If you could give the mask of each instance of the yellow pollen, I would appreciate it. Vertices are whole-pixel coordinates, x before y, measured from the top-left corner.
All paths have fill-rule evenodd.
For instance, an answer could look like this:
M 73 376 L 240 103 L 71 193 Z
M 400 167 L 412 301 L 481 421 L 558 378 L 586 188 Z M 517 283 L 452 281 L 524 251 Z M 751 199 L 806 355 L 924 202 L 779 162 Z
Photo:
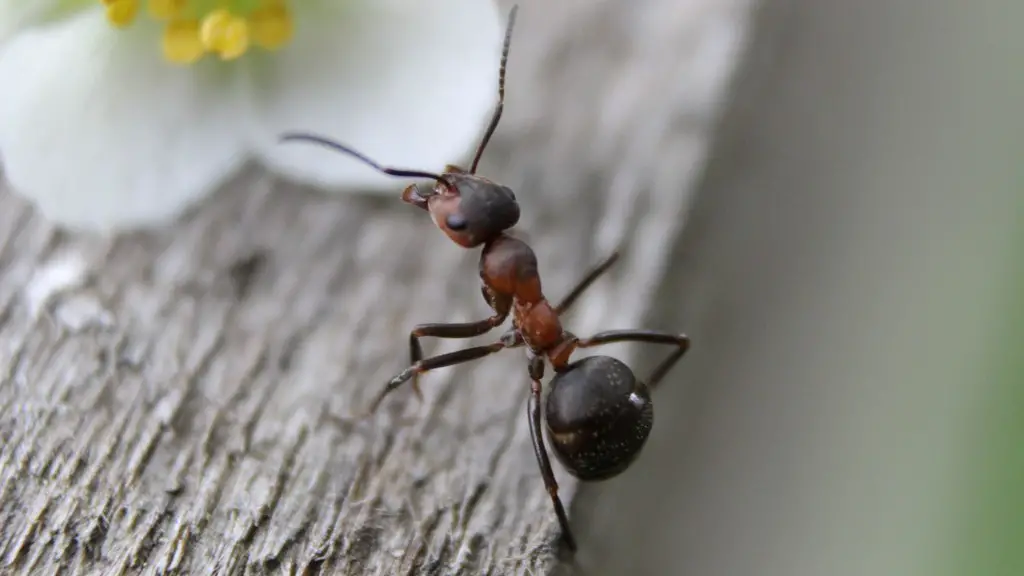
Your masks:
M 148 12 L 154 18 L 160 20 L 170 20 L 181 16 L 187 5 L 188 0 L 148 0 Z
M 245 19 L 234 15 L 225 9 L 219 9 L 210 13 L 203 18 L 200 27 L 200 39 L 207 51 L 218 53 L 222 60 L 230 60 L 240 57 L 249 47 L 249 26 Z
M 293 22 L 284 0 L 269 0 L 266 4 L 249 15 L 250 32 L 254 42 L 261 47 L 270 50 L 279 48 L 288 42 L 293 34 Z
M 137 14 L 139 6 L 139 0 L 101 0 L 105 7 L 106 17 L 109 22 L 116 27 L 120 28 L 124 28 L 133 22 Z
M 170 22 L 165 28 L 163 38 L 163 52 L 166 59 L 176 64 L 190 64 L 196 62 L 204 55 L 206 48 L 200 38 L 200 21 L 194 20 L 178 20 Z
M 291 41 L 295 31 L 294 21 L 287 0 L 204 0 L 200 3 L 189 0 L 98 0 L 104 7 L 108 22 L 116 28 L 125 28 L 133 24 L 143 8 L 149 18 L 162 23 L 163 31 L 161 42 L 165 59 L 175 64 L 189 64 L 197 62 L 208 53 L 226 61 L 240 58 L 252 45 L 268 51 L 277 50 Z

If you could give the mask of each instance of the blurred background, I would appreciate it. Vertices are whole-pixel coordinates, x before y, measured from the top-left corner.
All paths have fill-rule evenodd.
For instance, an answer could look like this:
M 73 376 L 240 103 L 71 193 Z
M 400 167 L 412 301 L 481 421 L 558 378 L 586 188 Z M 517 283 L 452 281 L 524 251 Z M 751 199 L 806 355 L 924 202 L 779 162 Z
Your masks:
M 523 18 L 523 31 L 561 28 L 578 41 L 574 48 L 539 36 L 516 45 L 512 59 L 509 109 L 491 159 L 503 181 L 525 190 L 546 263 L 563 281 L 594 235 L 596 255 L 631 233 L 630 263 L 600 312 L 624 319 L 646 309 L 645 327 L 689 333 L 694 347 L 656 392 L 655 427 L 643 456 L 624 475 L 597 485 L 564 486 L 581 550 L 558 568 L 566 574 L 736 576 L 1024 576 L 1024 137 L 1024 3 L 1007 0 L 720 0 L 724 17 L 697 18 L 712 2 L 649 0 L 568 0 L 548 20 L 540 0 L 528 0 L 533 15 Z M 689 184 L 661 176 L 701 162 L 701 134 L 661 150 L 644 149 L 671 130 L 654 120 L 676 117 L 660 107 L 647 115 L 616 102 L 649 102 L 636 93 L 669 88 L 685 92 L 693 109 L 708 112 L 716 94 L 688 93 L 688 84 L 656 64 L 674 60 L 655 43 L 665 29 L 720 25 L 727 42 L 708 42 L 707 69 L 692 65 L 693 85 L 711 86 L 732 58 L 725 46 L 742 34 L 725 21 L 749 10 L 755 18 L 691 201 Z M 526 531 L 550 521 L 548 509 L 522 428 L 502 471 L 533 498 L 527 507 L 513 490 L 493 489 L 530 518 L 516 518 Z M 591 189 L 609 215 L 621 206 L 633 216 L 584 225 L 565 217 Z M 679 231 L 663 282 L 655 287 L 631 286 L 655 274 L 661 251 L 642 242 Z M 325 222 L 344 214 L 353 227 L 367 225 L 358 216 L 386 212 L 369 200 L 325 208 Z M 644 59 L 650 60 L 614 81 L 621 93 L 603 94 L 602 63 Z M 481 377 L 503 411 L 519 411 L 504 380 Z M 340 399 L 320 373 L 313 373 L 322 397 L 295 391 L 296 404 Z M 435 261 L 470 271 L 477 263 L 446 246 Z M 550 110 L 577 107 L 600 102 L 594 116 L 544 117 Z M 405 338 L 406 322 L 384 320 L 378 333 Z M 600 13 L 618 26 L 616 37 L 582 17 Z M 488 438 L 465 438 L 465 444 L 482 453 L 494 449 Z M 341 337 L 327 332 L 320 357 L 333 354 Z M 245 205 L 249 190 L 237 190 L 219 205 Z M 390 242 L 394 225 L 378 218 L 378 237 Z M 665 351 L 636 348 L 647 367 Z M 459 418 L 473 408 L 450 402 L 441 406 Z M 623 181 L 602 182 L 614 163 Z M 291 231 L 282 215 L 267 229 Z M 306 198 L 304 211 L 317 212 L 320 200 Z M 645 41 L 641 47 L 620 45 L 623 37 Z M 700 132 L 705 118 L 682 118 Z M 403 476 L 389 491 L 402 494 Z M 373 352 L 390 360 L 391 348 Z M 685 212 L 673 226 L 664 221 Z
M 581 487 L 572 510 L 586 547 L 576 571 L 588 574 L 795 575 L 1024 574 L 1024 198 L 1022 67 L 1024 5 L 1008 2 L 793 0 L 761 3 L 754 32 L 691 213 L 649 323 L 658 328 L 685 329 L 694 339 L 693 351 L 657 393 L 655 430 L 644 457 L 627 474 L 602 485 Z

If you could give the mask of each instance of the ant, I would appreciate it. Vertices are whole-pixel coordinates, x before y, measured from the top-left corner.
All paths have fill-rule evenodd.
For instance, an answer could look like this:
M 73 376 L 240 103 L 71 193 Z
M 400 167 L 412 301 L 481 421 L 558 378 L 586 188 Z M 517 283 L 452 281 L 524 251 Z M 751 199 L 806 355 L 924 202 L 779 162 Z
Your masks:
M 428 212 L 436 226 L 459 246 L 469 249 L 483 246 L 479 266 L 483 297 L 494 313 L 484 320 L 465 323 L 435 323 L 415 325 L 409 336 L 411 365 L 389 381 L 371 405 L 372 414 L 387 395 L 407 381 L 422 401 L 418 378 L 424 372 L 476 360 L 509 348 L 526 346 L 531 392 L 527 406 L 533 449 L 568 548 L 577 550 L 540 430 L 542 381 L 546 359 L 554 371 L 545 405 L 545 421 L 550 443 L 559 462 L 580 481 L 601 481 L 622 473 L 639 455 L 649 435 L 653 421 L 651 391 L 691 346 L 687 335 L 644 330 L 610 330 L 583 339 L 563 329 L 560 318 L 595 280 L 610 268 L 618 258 L 617 250 L 586 274 L 560 303 L 552 305 L 543 294 L 536 255 L 527 243 L 506 233 L 519 221 L 520 209 L 512 189 L 476 174 L 477 165 L 500 120 L 504 104 L 505 73 L 517 5 L 509 13 L 499 70 L 497 106 L 468 170 L 449 164 L 441 174 L 383 166 L 349 147 L 322 137 L 304 133 L 283 134 L 282 141 L 302 140 L 322 145 L 357 159 L 380 172 L 397 177 L 428 178 L 436 182 L 431 190 L 413 184 L 403 189 L 401 200 Z M 637 342 L 673 345 L 677 348 L 655 368 L 645 381 L 637 379 L 626 364 L 610 356 L 595 355 L 572 361 L 573 351 L 618 342 Z M 419 340 L 424 337 L 463 339 L 484 335 L 504 323 L 511 313 L 512 325 L 496 342 L 424 358 Z

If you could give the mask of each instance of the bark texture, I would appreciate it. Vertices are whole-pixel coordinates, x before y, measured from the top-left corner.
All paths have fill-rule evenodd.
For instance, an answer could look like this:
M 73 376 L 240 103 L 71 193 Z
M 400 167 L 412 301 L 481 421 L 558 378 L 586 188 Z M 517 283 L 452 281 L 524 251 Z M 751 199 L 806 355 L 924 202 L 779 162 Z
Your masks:
M 4 573 L 128 573 L 543 574 L 557 566 L 558 528 L 531 449 L 525 409 L 528 386 L 523 355 L 515 351 L 422 378 L 426 401 L 420 404 L 407 388 L 395 394 L 372 420 L 353 419 L 385 381 L 408 364 L 407 331 L 416 323 L 481 319 L 489 312 L 479 295 L 475 253 L 457 248 L 436 231 L 423 213 L 388 197 L 331 196 L 285 183 L 253 167 L 173 225 L 108 241 L 59 232 L 7 189 L 0 190 L 0 568 Z M 548 296 L 557 300 L 586 269 L 621 244 L 625 258 L 578 303 L 567 323 L 575 333 L 636 326 L 647 312 L 687 210 L 717 111 L 746 31 L 749 2 L 700 0 L 578 0 L 556 3 L 522 1 L 510 65 L 505 117 L 481 171 L 514 187 L 523 207 L 522 232 L 535 244 Z M 563 500 L 570 503 L 576 484 L 557 468 Z M 427 342 L 427 354 L 451 350 L 468 342 Z M 609 348 L 628 361 L 630 348 Z

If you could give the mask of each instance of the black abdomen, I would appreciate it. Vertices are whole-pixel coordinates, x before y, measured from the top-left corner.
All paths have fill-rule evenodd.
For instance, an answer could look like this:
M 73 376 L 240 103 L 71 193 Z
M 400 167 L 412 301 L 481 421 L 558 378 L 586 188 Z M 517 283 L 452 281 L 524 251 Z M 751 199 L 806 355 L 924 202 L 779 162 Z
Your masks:
M 649 435 L 653 421 L 653 407 L 647 385 L 636 380 L 631 370 L 623 362 L 608 356 L 591 356 L 574 362 L 552 379 L 546 405 L 546 422 L 553 451 L 567 470 L 579 479 L 587 481 L 604 480 L 623 472 L 640 453 Z

